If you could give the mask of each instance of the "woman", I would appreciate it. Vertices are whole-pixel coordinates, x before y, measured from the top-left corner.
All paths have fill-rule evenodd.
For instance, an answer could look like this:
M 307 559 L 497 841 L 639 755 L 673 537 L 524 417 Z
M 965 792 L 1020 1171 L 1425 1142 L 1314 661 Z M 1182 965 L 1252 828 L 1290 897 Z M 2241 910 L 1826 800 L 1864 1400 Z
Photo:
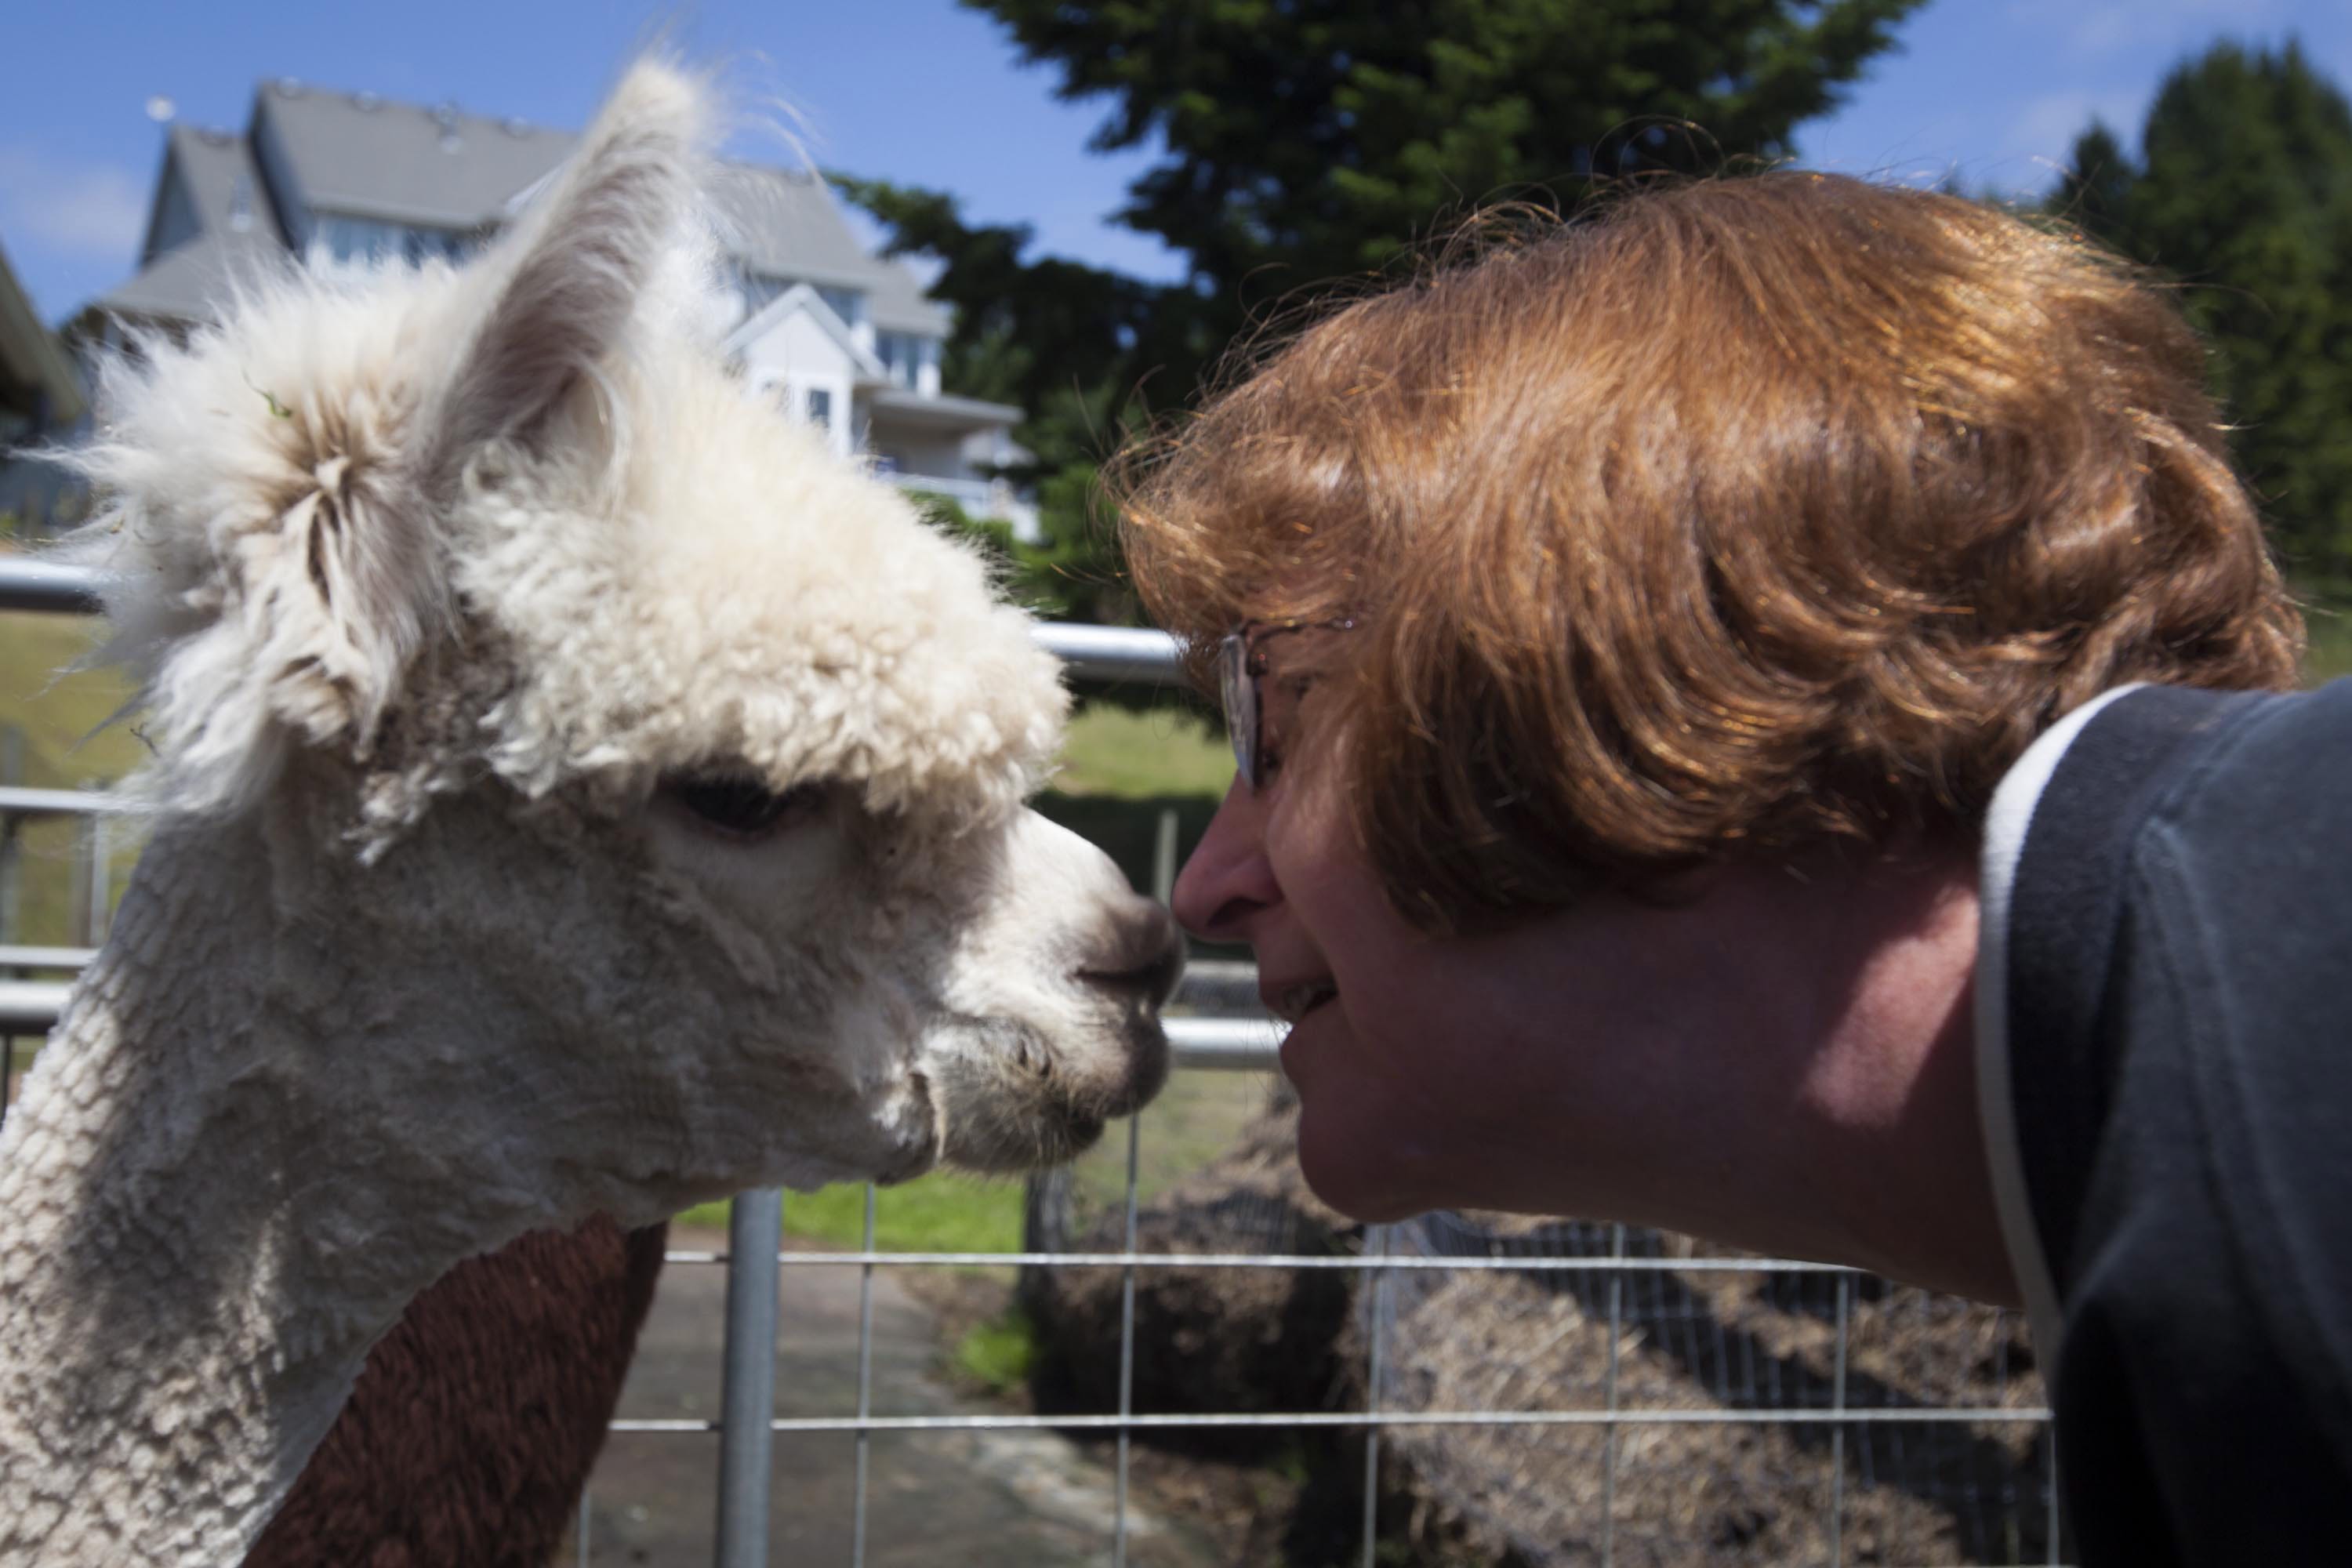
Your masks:
M 1950 197 L 1789 172 L 1645 193 L 1329 314 L 1124 471 L 1124 542 L 1147 604 L 1223 681 L 1240 773 L 1175 892 L 1178 916 L 1202 936 L 1252 944 L 1301 1100 L 1301 1164 L 1323 1197 L 1368 1220 L 1456 1205 L 1634 1221 L 1864 1268 L 2034 1310 L 2085 1561 L 2290 1560 L 2351 1495 L 2352 1356 L 2329 1302 L 2352 1288 L 2338 997 L 2352 939 L 2344 878 L 2308 868 L 2352 837 L 2337 775 L 2352 759 L 2352 691 L 2287 697 L 2303 637 L 2202 385 L 2202 349 L 2167 300 L 2081 239 Z M 2200 1092 L 2218 1079 L 2242 1089 L 2223 1116 Z

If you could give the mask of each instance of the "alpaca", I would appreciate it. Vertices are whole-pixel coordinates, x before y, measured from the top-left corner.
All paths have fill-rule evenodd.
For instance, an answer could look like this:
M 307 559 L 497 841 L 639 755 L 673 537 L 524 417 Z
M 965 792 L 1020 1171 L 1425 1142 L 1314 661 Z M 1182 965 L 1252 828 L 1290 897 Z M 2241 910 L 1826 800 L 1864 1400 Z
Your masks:
M 908 1178 L 940 1162 L 1005 1172 L 1069 1156 L 1156 1091 L 1167 1062 L 1157 1015 L 1181 962 L 1172 924 L 1092 847 L 1022 807 L 1055 747 L 1067 698 L 1024 617 L 995 597 L 982 563 L 727 374 L 708 337 L 703 88 L 669 66 L 635 67 L 545 196 L 472 264 L 257 286 L 217 329 L 113 367 L 99 437 L 79 458 L 105 502 L 82 543 L 109 573 L 114 651 L 141 679 L 154 832 L 106 945 L 82 975 L 0 1142 L 0 1563 L 235 1563 L 249 1549 L 342 1405 L 370 1348 L 417 1295 L 460 1260 L 602 1212 L 632 1227 L 745 1187 Z

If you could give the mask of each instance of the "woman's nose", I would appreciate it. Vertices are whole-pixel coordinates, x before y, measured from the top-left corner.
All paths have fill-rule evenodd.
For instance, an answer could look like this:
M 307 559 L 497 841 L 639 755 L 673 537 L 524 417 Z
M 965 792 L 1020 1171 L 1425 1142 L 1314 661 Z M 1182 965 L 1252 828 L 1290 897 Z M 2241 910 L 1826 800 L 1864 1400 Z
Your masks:
M 1204 940 L 1224 942 L 1247 940 L 1250 917 L 1279 901 L 1281 895 L 1264 848 L 1265 802 L 1261 794 L 1236 776 L 1203 837 L 1179 874 L 1171 896 L 1171 910 L 1184 928 Z

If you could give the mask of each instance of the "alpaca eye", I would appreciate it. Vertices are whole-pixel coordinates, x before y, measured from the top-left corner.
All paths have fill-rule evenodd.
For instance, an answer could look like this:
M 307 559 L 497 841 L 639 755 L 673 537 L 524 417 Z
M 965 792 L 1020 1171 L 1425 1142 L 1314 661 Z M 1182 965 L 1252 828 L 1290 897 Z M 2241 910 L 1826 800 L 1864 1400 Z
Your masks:
M 757 778 L 737 773 L 676 778 L 664 784 L 661 793 L 685 809 L 702 826 L 730 837 L 761 838 L 792 826 L 814 813 L 824 800 L 824 785 L 807 783 L 779 793 Z

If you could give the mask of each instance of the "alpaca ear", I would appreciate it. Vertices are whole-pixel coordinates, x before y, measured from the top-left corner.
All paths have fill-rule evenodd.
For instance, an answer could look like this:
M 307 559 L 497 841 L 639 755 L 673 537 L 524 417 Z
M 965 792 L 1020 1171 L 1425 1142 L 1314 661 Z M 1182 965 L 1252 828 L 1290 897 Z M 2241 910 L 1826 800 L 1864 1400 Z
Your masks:
M 495 291 L 476 322 L 441 407 L 428 473 L 438 483 L 453 479 L 473 450 L 500 437 L 529 436 L 601 360 L 621 344 L 638 303 L 666 258 L 675 254 L 697 194 L 705 115 L 704 96 L 694 79 L 666 65 L 646 61 L 629 70 L 551 189 L 487 263 Z
M 378 400 L 310 393 L 315 293 L 293 282 L 264 285 L 240 306 L 226 337 L 182 349 L 161 341 L 107 372 L 110 425 L 73 459 L 109 500 L 69 552 L 106 570 L 113 637 L 107 652 L 140 676 L 160 766 L 150 776 L 173 807 L 197 812 L 249 804 L 269 784 L 291 744 L 333 747 L 370 756 L 415 655 L 448 614 L 449 585 L 436 518 L 466 459 L 486 441 L 530 435 L 604 358 L 625 350 L 638 297 L 677 248 L 697 193 L 705 96 L 694 79 L 659 64 L 633 68 L 548 195 L 460 283 L 456 363 L 429 398 L 412 446 L 396 464 L 383 460 L 404 432 Z

